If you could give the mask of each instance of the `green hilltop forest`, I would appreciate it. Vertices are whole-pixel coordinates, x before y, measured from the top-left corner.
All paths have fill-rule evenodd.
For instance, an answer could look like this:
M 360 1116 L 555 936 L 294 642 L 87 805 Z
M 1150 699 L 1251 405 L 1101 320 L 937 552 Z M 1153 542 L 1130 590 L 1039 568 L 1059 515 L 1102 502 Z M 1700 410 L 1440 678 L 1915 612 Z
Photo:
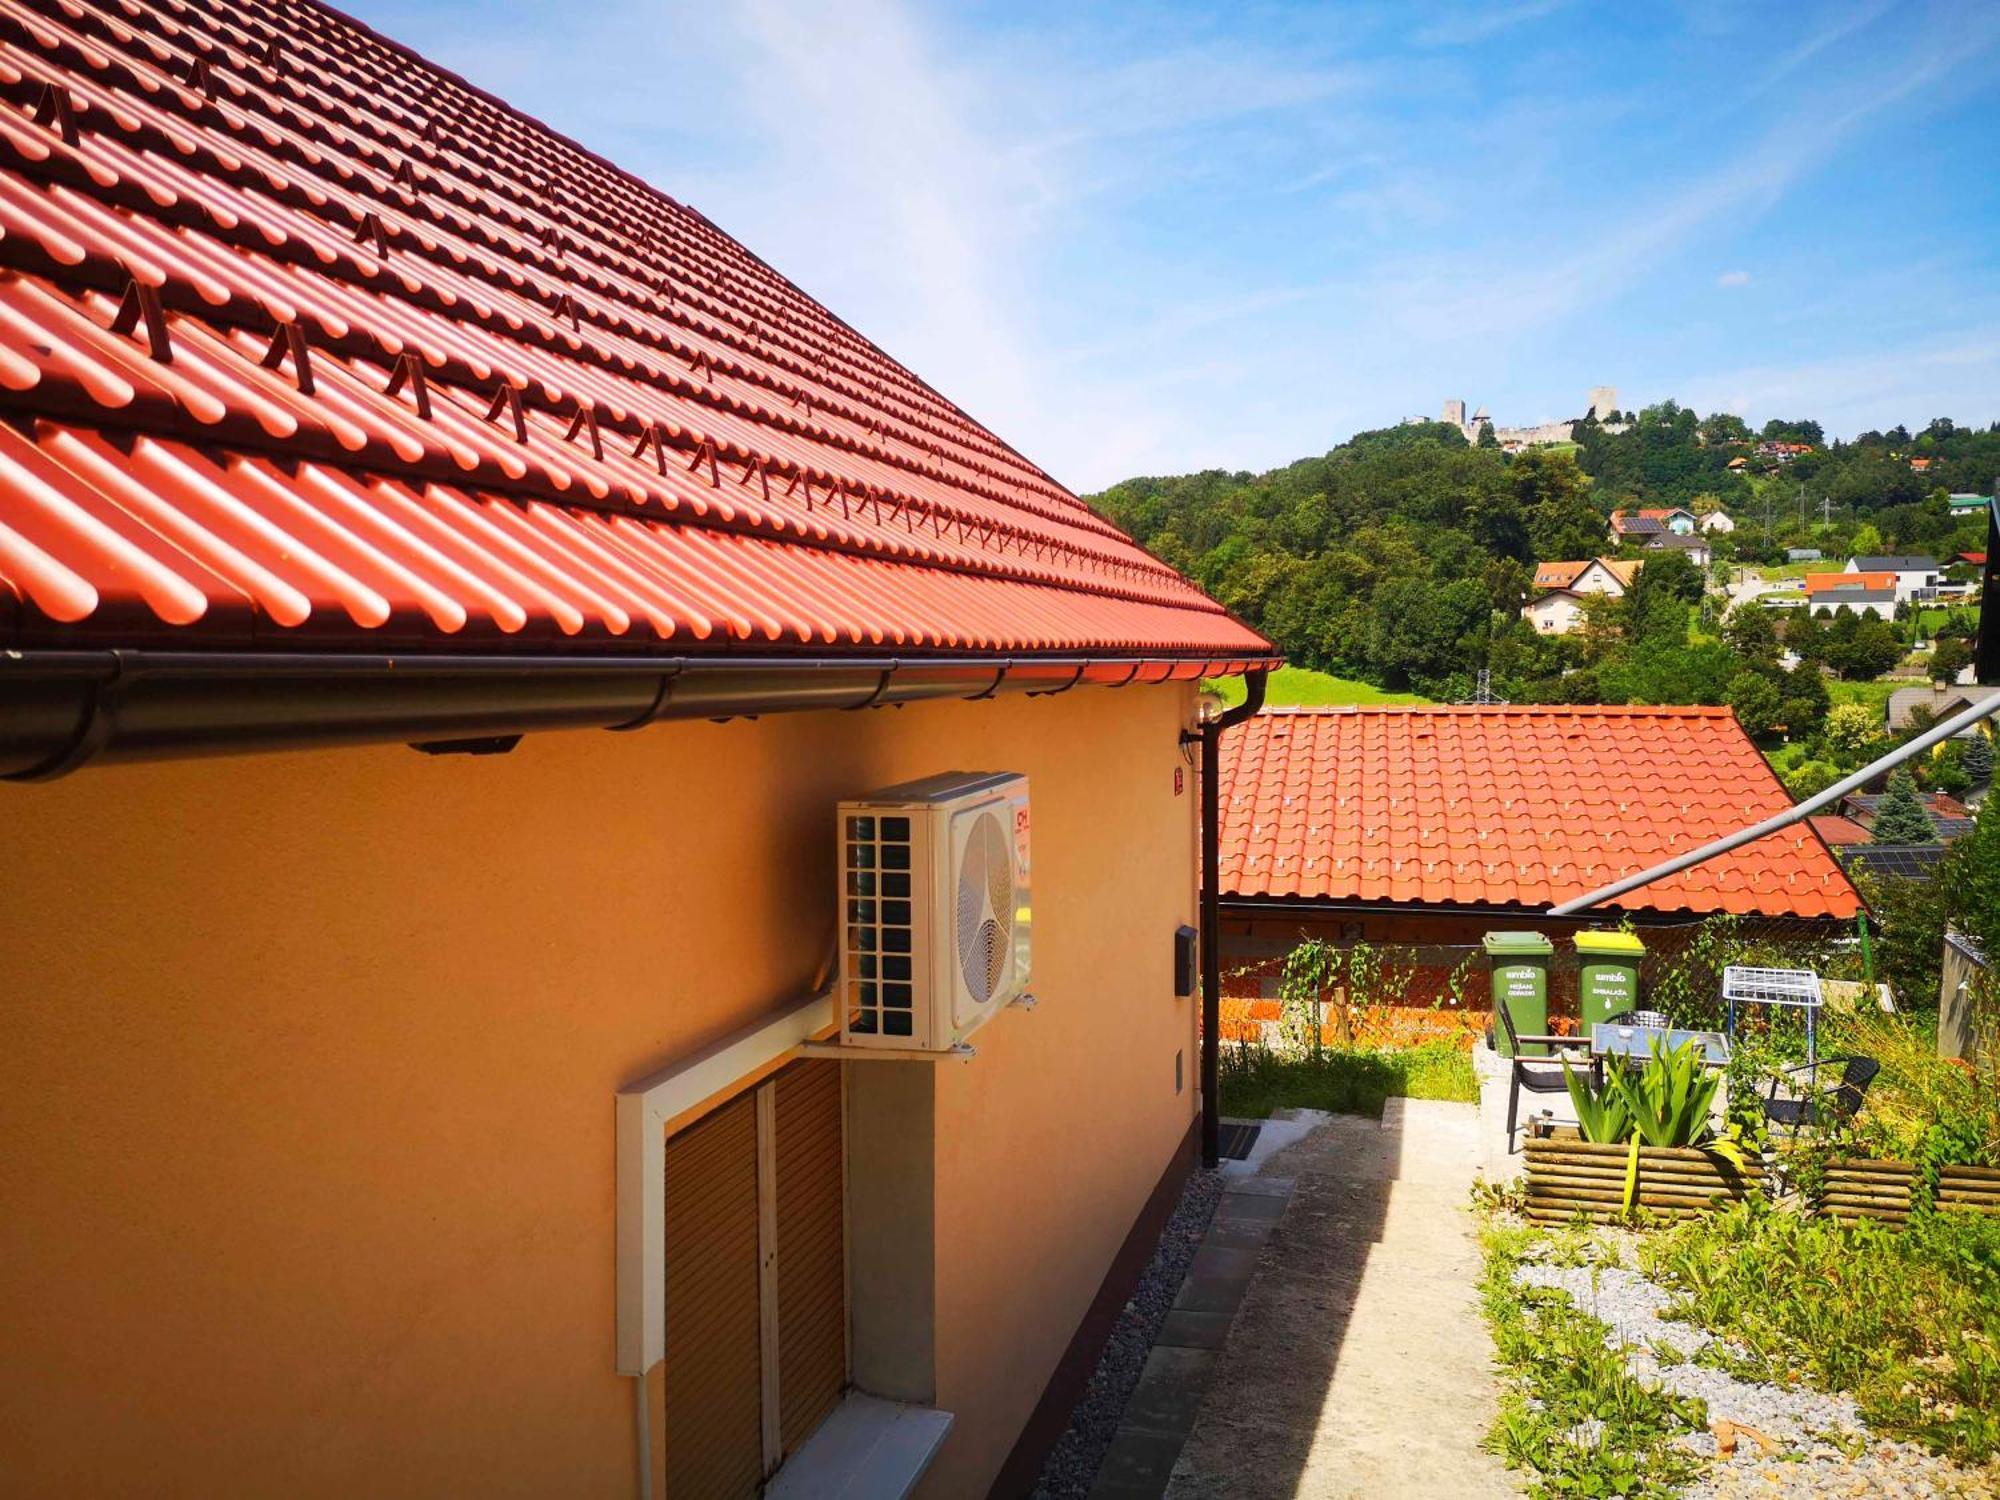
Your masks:
M 1504 454 L 1485 431 L 1475 446 L 1449 423 L 1415 423 L 1359 434 L 1328 453 L 1261 474 L 1221 472 L 1125 480 L 1090 500 L 1154 553 L 1195 578 L 1231 610 L 1269 635 L 1295 664 L 1445 701 L 1469 698 L 1478 670 L 1491 669 L 1494 692 L 1515 702 L 1735 703 L 1745 720 L 1807 728 L 1824 722 L 1827 695 L 1818 664 L 1840 677 L 1873 678 L 1902 656 L 1902 631 L 1874 618 L 1798 622 L 1796 640 L 1779 640 L 1761 611 L 1741 611 L 1725 628 L 1699 574 L 1683 555 L 1654 553 L 1627 597 L 1594 608 L 1589 627 L 1570 636 L 1541 636 L 1519 617 L 1537 562 L 1607 555 L 1608 516 L 1613 509 L 1675 505 L 1730 514 L 1737 531 L 1713 537 L 1716 571 L 1741 563 L 1783 563 L 1786 547 L 1819 547 L 1835 569 L 1852 553 L 1928 553 L 1942 560 L 1985 545 L 1984 519 L 1950 515 L 1948 492 L 1991 494 L 2000 471 L 2000 425 L 1969 430 L 1942 418 L 1915 435 L 1901 428 L 1828 444 L 1815 421 L 1772 421 L 1757 433 L 1728 413 L 1701 417 L 1671 400 L 1634 414 L 1577 424 L 1574 444 Z M 1776 664 L 1781 644 L 1807 659 L 1789 674 Z M 1811 451 L 1780 458 L 1760 444 L 1810 444 Z

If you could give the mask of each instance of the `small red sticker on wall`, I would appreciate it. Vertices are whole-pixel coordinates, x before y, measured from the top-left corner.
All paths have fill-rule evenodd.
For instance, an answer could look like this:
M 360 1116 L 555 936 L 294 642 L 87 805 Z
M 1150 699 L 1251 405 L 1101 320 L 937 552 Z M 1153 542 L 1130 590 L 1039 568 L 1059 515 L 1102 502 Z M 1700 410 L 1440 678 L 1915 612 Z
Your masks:
M 1184 782 L 1184 768 L 1176 767 L 1174 771 L 1174 793 L 1177 797 L 1183 794 Z

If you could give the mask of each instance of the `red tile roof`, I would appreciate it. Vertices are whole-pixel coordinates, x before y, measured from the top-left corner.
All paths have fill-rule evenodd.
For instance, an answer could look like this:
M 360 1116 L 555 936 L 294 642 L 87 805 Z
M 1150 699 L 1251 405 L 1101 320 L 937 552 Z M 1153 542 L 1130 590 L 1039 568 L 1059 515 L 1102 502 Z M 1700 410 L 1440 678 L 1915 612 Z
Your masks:
M 1846 816 L 1834 815 L 1811 816 L 1808 821 L 1815 832 L 1830 846 L 1837 846 L 1870 842 L 1873 836 L 1866 827 Z
M 434 647 L 881 650 L 1266 658 L 1268 643 L 696 213 L 333 11 L 261 0 L 74 0 L 59 7 L 0 3 L 0 416 L 0 645 L 180 643 L 191 647 Z
M 1728 709 L 1699 707 L 1480 707 L 1284 710 L 1256 716 L 1222 738 L 1222 895 L 1353 904 L 1540 908 L 1580 895 L 1790 807 L 1792 801 Z M 1850 918 L 1860 909 L 1855 890 L 1820 839 L 1807 827 L 1793 827 L 1631 894 L 1606 910 Z

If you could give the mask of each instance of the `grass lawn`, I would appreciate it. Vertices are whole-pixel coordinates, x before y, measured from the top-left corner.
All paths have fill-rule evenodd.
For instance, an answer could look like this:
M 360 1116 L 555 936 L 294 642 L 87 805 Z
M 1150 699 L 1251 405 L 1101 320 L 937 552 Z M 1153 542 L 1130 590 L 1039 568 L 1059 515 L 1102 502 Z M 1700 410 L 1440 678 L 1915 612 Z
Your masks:
M 1224 1046 L 1219 1059 L 1222 1114 L 1240 1118 L 1266 1118 L 1277 1108 L 1311 1108 L 1330 1112 L 1379 1116 L 1388 1097 L 1476 1101 L 1477 1089 L 1470 1053 L 1445 1041 L 1398 1049 L 1324 1049 L 1317 1059 L 1309 1054 L 1294 1056 L 1256 1047 Z
M 1287 666 L 1272 672 L 1267 687 L 1266 705 L 1276 707 L 1354 705 L 1423 705 L 1431 701 L 1415 694 L 1389 692 L 1364 682 L 1350 680 L 1307 669 Z M 1242 676 L 1233 676 L 1208 683 L 1231 707 L 1243 701 L 1246 690 Z
M 1846 703 L 1860 703 L 1868 707 L 1879 716 L 1886 716 L 1887 703 L 1891 694 L 1900 689 L 1924 684 L 1907 681 L 1883 680 L 1860 682 L 1829 680 L 1826 685 L 1831 703 L 1835 705 Z

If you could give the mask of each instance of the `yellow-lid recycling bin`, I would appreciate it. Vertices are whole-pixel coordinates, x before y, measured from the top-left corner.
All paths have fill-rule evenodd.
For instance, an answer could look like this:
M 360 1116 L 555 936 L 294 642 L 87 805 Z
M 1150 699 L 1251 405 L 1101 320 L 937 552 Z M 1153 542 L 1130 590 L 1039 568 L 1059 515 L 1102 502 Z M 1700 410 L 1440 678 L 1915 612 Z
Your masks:
M 1504 1056 L 1515 1055 L 1505 1027 L 1499 1019 L 1499 1008 L 1505 1006 L 1515 1032 L 1521 1035 L 1547 1035 L 1547 979 L 1553 944 L 1541 933 L 1521 931 L 1486 932 L 1483 941 L 1491 966 L 1491 979 L 1495 1016 L 1493 1032 L 1495 1048 Z M 1522 1055 L 1545 1056 L 1549 1050 L 1545 1044 L 1523 1043 Z
M 1620 931 L 1588 931 L 1575 934 L 1574 941 L 1579 958 L 1581 1034 L 1588 1036 L 1591 1025 L 1639 1007 L 1639 974 L 1646 947 L 1635 935 Z

